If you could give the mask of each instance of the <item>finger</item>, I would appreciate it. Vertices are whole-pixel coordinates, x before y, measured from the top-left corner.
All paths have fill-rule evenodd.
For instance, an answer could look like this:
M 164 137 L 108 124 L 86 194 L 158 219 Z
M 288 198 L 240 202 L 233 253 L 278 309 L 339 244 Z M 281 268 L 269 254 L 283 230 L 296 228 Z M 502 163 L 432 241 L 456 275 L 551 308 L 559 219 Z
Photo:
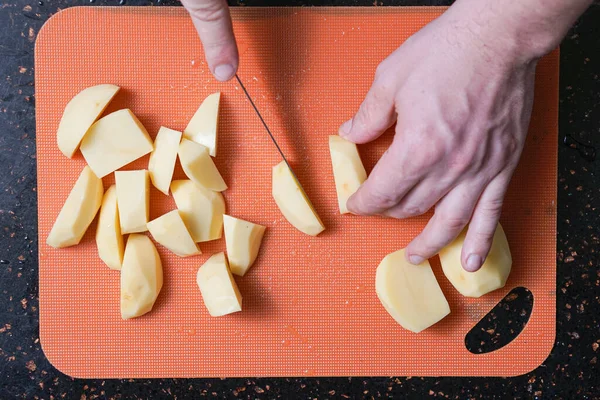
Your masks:
M 402 200 L 395 206 L 385 211 L 383 214 L 390 217 L 401 219 L 418 216 L 426 213 L 448 193 L 454 184 L 454 180 L 450 180 L 445 182 L 437 176 L 429 176 L 410 190 Z
M 236 73 L 238 66 L 238 51 L 234 35 L 228 6 L 226 0 L 182 0 L 183 4 L 190 14 L 194 24 L 202 42 L 207 62 L 211 71 L 217 80 L 224 81 L 231 79 Z
M 358 111 L 353 118 L 345 122 L 339 129 L 339 135 L 352 142 L 360 144 L 369 142 L 377 138 L 393 125 L 396 120 L 396 115 L 394 107 L 394 96 L 391 88 L 377 81 L 375 81 L 366 96 Z
M 424 229 L 406 248 L 406 254 L 410 262 L 414 264 L 419 264 L 425 260 L 434 256 L 445 246 L 455 239 L 469 222 L 475 206 L 483 188 L 483 184 L 463 184 L 453 189 L 440 201 L 436 207 L 434 216 L 430 220 Z
M 391 146 L 384 154 L 375 166 L 367 180 L 361 186 L 354 195 L 350 197 L 347 203 L 348 208 L 353 214 L 368 215 L 380 214 L 398 204 L 402 199 L 414 186 L 419 180 L 421 176 L 411 172 L 405 167 L 406 163 L 406 156 L 399 142 L 398 133 Z
M 510 174 L 497 175 L 498 176 L 492 180 L 483 193 L 477 204 L 471 220 L 463 246 L 461 257 L 461 262 L 465 271 L 474 272 L 480 269 L 489 253 L 493 240 L 494 235 L 501 213 L 504 198 L 510 178 Z

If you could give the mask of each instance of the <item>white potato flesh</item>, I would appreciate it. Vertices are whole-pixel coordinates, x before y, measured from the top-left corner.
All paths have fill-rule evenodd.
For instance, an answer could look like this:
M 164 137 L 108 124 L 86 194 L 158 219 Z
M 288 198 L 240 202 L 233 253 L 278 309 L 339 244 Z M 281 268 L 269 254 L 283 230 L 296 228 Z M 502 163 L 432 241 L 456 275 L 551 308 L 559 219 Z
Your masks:
M 266 228 L 265 226 L 259 225 L 227 215 L 223 215 L 225 238 L 228 258 L 231 272 L 236 275 L 243 277 L 256 260 Z
M 450 313 L 449 305 L 427 260 L 418 265 L 412 265 L 405 258 L 404 250 L 400 250 L 386 256 L 379 265 L 376 272 L 376 292 L 383 306 L 396 322 L 406 329 L 413 332 L 418 333 L 440 321 Z
M 512 258 L 507 238 L 503 229 L 498 223 L 493 239 L 493 243 L 488 256 L 480 269 L 475 272 L 468 272 L 462 267 L 461 260 L 461 254 L 467 230 L 465 230 L 451 243 L 440 251 L 439 255 L 443 271 L 447 278 L 457 290 L 464 296 L 477 298 L 505 286 L 512 267 Z
M 147 223 L 149 219 L 149 182 L 147 170 L 134 170 L 130 171 L 115 171 L 115 178 L 121 231 L 123 234 L 143 232 L 147 231 Z
M 223 230 L 223 216 L 226 210 L 225 201 L 222 194 L 200 186 L 189 180 L 176 180 L 171 183 L 171 192 L 181 216 L 192 237 L 195 242 L 205 242 L 221 238 Z
M 87 163 L 97 176 L 101 178 L 149 153 L 153 150 L 153 143 L 145 128 L 129 109 L 124 109 L 112 113 L 98 120 L 92 125 L 83 139 L 80 146 L 81 151 Z
M 152 183 L 157 189 L 166 195 L 168 195 L 177 157 L 180 142 L 182 137 L 182 133 L 165 127 L 161 127 L 154 141 L 154 149 L 149 158 L 148 169 Z
M 96 235 L 96 241 L 99 257 L 109 268 L 116 270 L 121 270 L 124 252 L 124 244 L 123 237 L 121 233 L 117 200 L 117 196 L 116 185 L 113 185 L 105 192 L 100 211 Z
M 211 156 L 215 157 L 217 153 L 217 134 L 219 115 L 220 93 L 214 93 L 205 98 L 205 99 L 196 112 L 188 124 L 184 131 L 185 138 L 207 147 Z
M 312 204 L 302 189 L 299 183 L 285 162 L 284 160 L 273 168 L 272 175 L 272 194 L 276 203 L 283 215 L 293 227 L 308 235 L 315 236 L 322 232 L 325 228 L 321 220 L 314 209 Z
M 197 282 L 205 305 L 211 316 L 217 317 L 241 311 L 242 309 L 242 297 L 228 265 L 224 253 L 217 253 L 209 258 L 200 268 L 197 273 Z
M 131 234 L 128 238 L 125 250 L 123 262 L 120 275 L 120 307 L 122 319 L 129 319 L 141 316 L 151 311 L 163 285 L 163 273 L 162 264 L 158 253 L 153 243 L 147 236 L 140 234 Z
M 226 190 L 227 186 L 224 181 L 209 153 L 207 147 L 183 138 L 179 146 L 179 156 L 182 167 L 187 177 L 197 184 L 209 189 L 220 192 Z
M 178 210 L 173 210 L 147 223 L 148 229 L 156 241 L 180 257 L 186 257 L 201 254 L 201 252 L 192 238 L 181 217 Z
M 63 154 L 71 159 L 77 150 L 83 138 L 89 129 L 104 111 L 108 105 L 120 89 L 118 86 L 107 84 L 101 84 L 84 89 L 71 99 L 65 108 L 57 131 L 57 141 L 58 147 Z
M 345 214 L 349 212 L 346 205 L 347 201 L 358 189 L 367 178 L 367 174 L 360 157 L 356 144 L 348 141 L 336 135 L 331 135 L 329 138 L 329 145 L 335 183 L 340 213 Z
M 92 171 L 87 165 L 82 171 L 66 200 L 48 236 L 46 243 L 51 246 L 57 248 L 61 248 L 71 246 L 78 244 L 93 220 L 101 205 L 104 191 L 102 181 Z

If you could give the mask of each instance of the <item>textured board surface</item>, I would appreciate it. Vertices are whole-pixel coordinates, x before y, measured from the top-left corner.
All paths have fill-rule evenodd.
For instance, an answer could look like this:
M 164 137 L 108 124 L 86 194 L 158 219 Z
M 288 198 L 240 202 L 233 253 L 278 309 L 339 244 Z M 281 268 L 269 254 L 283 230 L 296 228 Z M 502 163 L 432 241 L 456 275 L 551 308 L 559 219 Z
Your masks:
M 436 257 L 431 263 L 453 312 L 443 321 L 418 335 L 402 330 L 380 305 L 374 290 L 375 268 L 385 255 L 405 246 L 422 228 L 430 215 L 403 221 L 338 215 L 326 137 L 355 112 L 369 87 L 375 66 L 405 39 L 444 10 L 435 8 L 393 8 L 233 9 L 233 17 L 241 55 L 240 74 L 307 191 L 328 229 L 317 238 L 307 237 L 290 226 L 279 213 L 270 194 L 271 167 L 281 160 L 238 85 L 213 81 L 203 60 L 202 50 L 190 20 L 181 8 L 73 8 L 55 15 L 40 32 L 36 46 L 37 143 L 40 253 L 40 325 L 42 346 L 49 360 L 63 372 L 76 377 L 143 377 L 472 375 L 505 376 L 522 374 L 537 367 L 551 351 L 555 330 L 555 250 L 558 78 L 558 53 L 553 53 L 539 63 L 533 117 L 524 155 L 509 189 L 502 219 L 513 253 L 513 271 L 506 287 L 480 299 L 463 299 L 443 277 Z M 78 246 L 57 251 L 44 244 L 48 233 L 84 162 L 79 152 L 73 161 L 64 157 L 56 147 L 55 132 L 66 102 L 82 88 L 101 83 L 114 83 L 123 88 L 107 111 L 130 107 L 154 137 L 160 125 L 182 130 L 204 97 L 216 91 L 223 92 L 218 156 L 215 160 L 230 188 L 225 193 L 229 214 L 268 226 L 258 262 L 244 278 L 236 278 L 244 299 L 244 312 L 216 319 L 209 317 L 195 282 L 196 270 L 211 253 L 224 250 L 224 239 L 202 245 L 203 255 L 182 260 L 159 246 L 165 272 L 165 283 L 154 310 L 142 318 L 122 322 L 119 313 L 119 275 L 100 263 L 94 244 L 95 222 Z M 521 335 L 508 346 L 489 354 L 475 355 L 466 350 L 463 337 L 511 288 L 525 285 L 535 295 L 532 316 Z M 359 149 L 369 171 L 391 141 L 391 133 Z M 151 219 L 175 208 L 174 202 L 153 188 L 151 195 Z M 147 168 L 147 156 L 124 169 Z M 103 180 L 106 188 L 113 182 L 112 174 Z M 174 177 L 184 178 L 179 164 Z

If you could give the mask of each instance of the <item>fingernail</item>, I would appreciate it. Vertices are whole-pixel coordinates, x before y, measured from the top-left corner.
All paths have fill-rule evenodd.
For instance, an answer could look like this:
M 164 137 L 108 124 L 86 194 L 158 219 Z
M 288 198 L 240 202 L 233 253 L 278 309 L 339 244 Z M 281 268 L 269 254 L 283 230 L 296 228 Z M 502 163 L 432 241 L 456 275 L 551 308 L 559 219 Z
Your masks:
M 350 119 L 342 124 L 340 128 L 340 136 L 347 136 L 350 132 L 352 125 L 352 119 Z
M 225 64 L 221 65 L 218 65 L 214 70 L 214 74 L 216 78 L 220 81 L 226 81 L 230 79 L 231 79 L 234 74 L 234 69 L 231 65 Z
M 482 263 L 482 259 L 479 255 L 475 254 L 471 254 L 467 259 L 467 261 L 466 270 L 470 272 L 474 272 L 478 270 L 481 267 Z
M 409 258 L 410 263 L 416 265 L 421 264 L 423 261 L 424 263 L 424 258 L 420 256 L 416 255 L 411 255 Z

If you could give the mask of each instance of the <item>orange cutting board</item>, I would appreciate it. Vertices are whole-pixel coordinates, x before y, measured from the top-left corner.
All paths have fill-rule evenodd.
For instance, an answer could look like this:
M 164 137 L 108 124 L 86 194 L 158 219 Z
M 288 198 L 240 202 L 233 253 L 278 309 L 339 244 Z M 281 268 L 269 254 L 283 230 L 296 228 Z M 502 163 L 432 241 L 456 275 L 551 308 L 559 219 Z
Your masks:
M 418 29 L 442 13 L 442 8 L 233 8 L 232 13 L 241 53 L 240 75 L 274 133 L 328 229 L 316 238 L 299 233 L 283 219 L 271 196 L 271 168 L 281 160 L 237 83 L 218 83 L 210 75 L 193 25 L 182 8 L 88 8 L 71 8 L 54 16 L 39 33 L 35 56 L 36 75 L 41 341 L 46 355 L 57 368 L 70 376 L 97 378 L 132 377 L 339 376 L 444 375 L 512 376 L 532 370 L 546 358 L 555 340 L 555 249 L 558 77 L 558 56 L 556 52 L 539 62 L 533 118 L 524 155 L 507 194 L 502 221 L 513 251 L 513 271 L 506 287 L 480 299 L 463 299 L 441 274 L 437 258 L 431 262 L 453 313 L 425 332 L 416 335 L 399 327 L 381 306 L 374 289 L 375 269 L 384 256 L 403 247 L 421 230 L 430 215 L 401 221 L 376 217 L 340 216 L 338 209 L 328 150 L 328 135 L 336 133 L 339 125 L 354 113 L 369 88 L 376 65 Z M 216 162 L 230 188 L 224 192 L 229 214 L 268 226 L 258 261 L 244 278 L 236 278 L 243 296 L 243 312 L 219 318 L 209 317 L 195 282 L 197 268 L 213 253 L 225 250 L 224 239 L 201 244 L 202 255 L 182 260 L 158 245 L 165 272 L 164 286 L 153 311 L 140 318 L 123 322 L 119 313 L 119 273 L 108 269 L 98 258 L 94 240 L 95 222 L 78 246 L 57 250 L 45 245 L 46 236 L 85 162 L 79 153 L 70 161 L 58 151 L 55 135 L 62 112 L 69 99 L 85 87 L 110 82 L 123 87 L 107 112 L 130 107 L 154 137 L 161 125 L 181 131 L 207 94 L 222 91 L 219 146 Z M 511 288 L 525 285 L 534 294 L 534 308 L 528 325 L 514 342 L 495 352 L 476 356 L 465 349 L 465 335 Z M 368 171 L 391 142 L 391 132 L 372 144 L 359 147 Z M 173 199 L 151 189 L 151 219 L 175 208 Z M 147 156 L 124 169 L 147 168 Z M 113 174 L 103 180 L 106 188 L 113 183 Z M 178 164 L 175 178 L 185 177 Z

